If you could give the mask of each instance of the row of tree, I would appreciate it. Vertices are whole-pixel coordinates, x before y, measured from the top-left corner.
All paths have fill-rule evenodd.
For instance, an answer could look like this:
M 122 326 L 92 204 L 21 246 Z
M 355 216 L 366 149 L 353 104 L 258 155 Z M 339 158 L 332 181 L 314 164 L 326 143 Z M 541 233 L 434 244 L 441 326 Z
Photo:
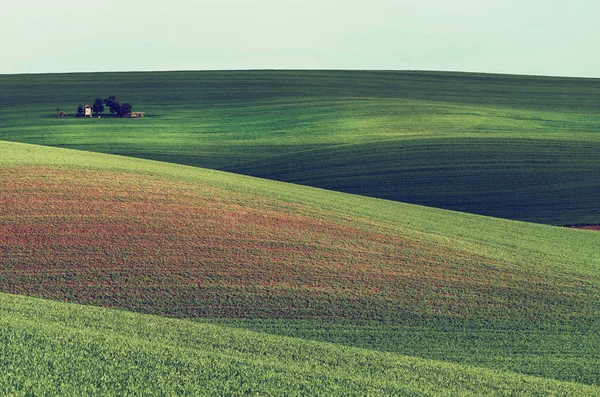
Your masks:
M 116 96 L 109 96 L 105 99 L 96 98 L 91 106 L 92 110 L 94 116 L 99 116 L 100 113 L 104 112 L 106 106 L 108 107 L 111 114 L 115 114 L 119 117 L 127 117 L 131 116 L 132 109 L 132 105 L 128 103 L 119 104 L 116 99 Z M 79 105 L 77 111 L 76 116 L 81 117 L 85 116 L 85 110 L 82 105 Z

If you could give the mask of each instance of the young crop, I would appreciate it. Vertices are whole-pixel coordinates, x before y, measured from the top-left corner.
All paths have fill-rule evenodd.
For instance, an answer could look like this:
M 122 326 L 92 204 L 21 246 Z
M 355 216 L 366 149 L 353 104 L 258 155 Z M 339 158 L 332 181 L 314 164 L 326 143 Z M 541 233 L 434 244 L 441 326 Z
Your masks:
M 206 319 L 239 319 L 242 328 L 259 319 L 276 321 L 291 328 L 280 333 L 372 349 L 592 385 L 597 384 L 597 320 L 599 311 L 596 233 L 505 221 L 352 196 L 189 168 L 136 160 L 25 145 L 0 143 L 4 155 L 0 160 L 0 287 L 3 291 L 183 318 Z M 187 337 L 169 330 L 173 343 Z M 216 345 L 223 349 L 232 341 L 223 340 Z M 116 332 L 109 325 L 105 333 Z
M 598 82 L 593 80 L 433 73 L 260 71 L 256 72 L 197 72 L 35 76 L 0 76 L 0 139 L 37 144 L 0 143 L 0 291 L 54 299 L 57 303 L 0 294 L 0 395 L 282 394 L 333 395 L 598 395 L 600 292 L 600 234 L 473 215 L 370 198 L 366 195 L 548 224 L 598 224 Z M 99 92 L 117 92 L 136 86 L 126 96 L 156 117 L 135 120 L 103 118 L 90 123 L 82 119 L 54 116 L 48 102 L 65 109 L 74 105 L 70 98 L 93 97 Z M 189 167 L 139 160 L 134 157 L 220 169 L 364 195 L 358 196 Z M 177 320 L 71 304 L 78 303 L 186 319 Z M 123 157 L 37 146 L 61 146 L 131 156 Z
M 0 226 L 0 286 L 2 291 L 180 317 L 348 318 L 389 319 L 402 317 L 404 312 L 418 314 L 510 318 L 515 316 L 532 320 L 557 317 L 569 322 L 594 317 L 598 306 L 598 290 L 592 280 L 576 279 L 565 280 L 551 275 L 541 276 L 525 269 L 503 268 L 502 264 L 476 254 L 388 233 L 370 231 L 317 215 L 307 216 L 294 213 L 294 206 L 283 209 L 281 203 L 212 187 L 126 174 L 41 168 L 1 168 L 0 188 L 3 192 Z
M 491 396 L 520 395 L 542 396 L 550 395 L 588 396 L 598 394 L 598 387 L 548 379 L 466 365 L 410 357 L 400 354 L 272 335 L 244 330 L 138 314 L 0 294 L 0 359 L 4 366 L 0 374 L 0 393 L 7 395 L 217 395 L 279 395 L 283 394 L 298 395 L 487 395 Z

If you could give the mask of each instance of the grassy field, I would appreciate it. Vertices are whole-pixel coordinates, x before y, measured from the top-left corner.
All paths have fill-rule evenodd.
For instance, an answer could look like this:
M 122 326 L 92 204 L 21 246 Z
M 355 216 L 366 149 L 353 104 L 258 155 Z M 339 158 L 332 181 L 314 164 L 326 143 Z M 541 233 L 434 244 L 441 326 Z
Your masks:
M 483 395 L 600 395 L 600 233 L 550 225 L 600 224 L 600 80 L 430 72 L 241 71 L 0 76 L 0 364 L 0 395 L 258 394 L 263 395 Z M 77 106 L 111 94 L 148 114 L 144 119 L 56 119 L 56 107 L 73 114 Z
M 600 395 L 600 336 L 597 331 L 600 314 L 600 233 L 491 218 L 317 189 L 180 165 L 15 143 L 1 142 L 0 147 L 0 284 L 2 291 L 71 303 L 54 303 L 8 295 L 0 296 L 2 350 L 0 357 L 10 368 L 0 381 L 3 392 L 24 394 L 53 389 L 62 394 L 160 392 L 168 393 L 224 390 L 231 393 L 277 394 L 281 390 L 302 394 L 506 395 Z M 75 306 L 72 302 L 127 310 L 146 315 Z M 181 318 L 170 320 L 148 314 Z
M 317 71 L 242 71 L 238 72 L 183 72 L 0 76 L 0 139 L 140 157 L 222 170 L 387 199 L 492 216 L 557 225 L 578 224 L 599 224 L 600 168 L 600 80 L 448 73 Z M 57 106 L 73 114 L 77 105 L 113 94 L 122 102 L 133 102 L 134 110 L 145 111 L 149 117 L 135 120 L 53 118 Z
M 485 396 L 525 395 L 536 396 L 593 396 L 600 392 L 598 387 L 464 365 L 417 358 L 404 355 L 329 343 L 317 342 L 207 324 L 29 298 L 0 294 L 0 357 L 4 366 L 0 376 L 0 393 L 7 395 L 258 395 L 316 395 Z

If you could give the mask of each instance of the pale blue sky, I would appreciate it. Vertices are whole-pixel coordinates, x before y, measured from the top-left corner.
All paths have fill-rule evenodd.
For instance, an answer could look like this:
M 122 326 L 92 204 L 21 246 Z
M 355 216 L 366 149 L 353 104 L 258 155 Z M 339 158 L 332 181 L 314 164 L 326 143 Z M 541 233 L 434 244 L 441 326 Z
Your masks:
M 336 69 L 443 70 L 590 77 L 600 77 L 600 2 L 593 0 L 451 0 L 423 0 L 413 1 L 372 0 L 366 1 L 344 0 L 257 0 L 253 1 L 229 0 L 174 0 L 157 2 L 145 0 L 56 1 L 20 0 L 7 2 L 0 11 L 0 35 L 3 39 L 0 74 L 60 72 L 162 70 L 281 69 Z

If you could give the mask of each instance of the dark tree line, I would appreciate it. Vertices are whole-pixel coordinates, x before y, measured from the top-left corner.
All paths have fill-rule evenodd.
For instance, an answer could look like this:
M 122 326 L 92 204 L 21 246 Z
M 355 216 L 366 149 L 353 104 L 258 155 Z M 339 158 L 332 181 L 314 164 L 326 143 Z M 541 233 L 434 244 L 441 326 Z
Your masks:
M 129 103 L 125 103 L 121 104 L 116 100 L 116 96 L 109 96 L 105 99 L 96 98 L 91 106 L 92 110 L 94 116 L 99 116 L 99 114 L 104 112 L 106 106 L 108 108 L 111 114 L 115 114 L 119 117 L 130 117 L 132 110 L 132 105 Z M 77 112 L 77 116 L 81 117 L 84 116 L 85 110 L 82 105 L 79 105 Z

